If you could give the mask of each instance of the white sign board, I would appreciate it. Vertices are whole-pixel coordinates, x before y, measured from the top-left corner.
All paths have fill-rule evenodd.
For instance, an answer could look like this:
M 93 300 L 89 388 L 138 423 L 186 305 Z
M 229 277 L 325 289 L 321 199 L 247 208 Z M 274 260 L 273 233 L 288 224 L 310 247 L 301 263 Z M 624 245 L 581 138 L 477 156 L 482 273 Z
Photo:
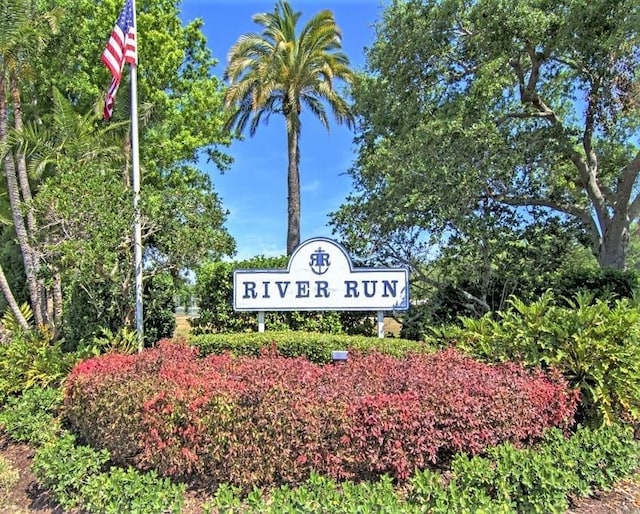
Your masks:
M 313 238 L 302 243 L 291 256 L 286 270 L 234 270 L 234 309 L 238 311 L 342 310 L 347 311 L 395 311 L 409 309 L 409 292 L 408 270 L 403 268 L 353 268 L 349 255 L 342 246 L 328 238 Z

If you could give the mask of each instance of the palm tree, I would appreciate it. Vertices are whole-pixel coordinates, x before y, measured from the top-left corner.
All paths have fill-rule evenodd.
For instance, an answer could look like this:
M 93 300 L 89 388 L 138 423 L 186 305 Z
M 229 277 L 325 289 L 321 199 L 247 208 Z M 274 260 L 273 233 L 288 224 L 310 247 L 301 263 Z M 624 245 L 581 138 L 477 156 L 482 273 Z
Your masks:
M 46 314 L 44 284 L 39 275 L 41 257 L 33 246 L 30 241 L 36 230 L 36 222 L 30 205 L 32 198 L 25 155 L 20 151 L 14 152 L 8 148 L 9 122 L 12 118 L 14 131 L 20 132 L 23 128 L 21 93 L 21 82 L 28 80 L 30 71 L 29 61 L 31 56 L 46 46 L 46 37 L 55 32 L 61 12 L 57 9 L 43 13 L 35 13 L 33 9 L 34 5 L 30 0 L 7 0 L 0 3 L 0 150 L 11 208 L 14 227 L 22 253 L 29 294 L 36 324 L 43 325 L 46 321 Z
M 331 11 L 324 10 L 316 15 L 296 35 L 296 25 L 302 13 L 293 11 L 288 2 L 280 0 L 276 5 L 274 12 L 254 15 L 252 20 L 264 28 L 261 34 L 252 33 L 241 36 L 230 50 L 225 77 L 230 84 L 225 97 L 225 105 L 232 111 L 227 125 L 241 133 L 250 121 L 249 128 L 250 136 L 254 135 L 261 119 L 267 120 L 272 113 L 283 114 L 286 121 L 288 159 L 288 213 L 287 254 L 291 255 L 300 242 L 300 213 L 299 142 L 302 106 L 308 108 L 328 130 L 329 124 L 325 105 L 329 105 L 337 123 L 352 126 L 353 118 L 346 100 L 333 88 L 333 80 L 338 79 L 351 84 L 355 76 L 349 65 L 349 59 L 341 50 L 341 34 Z

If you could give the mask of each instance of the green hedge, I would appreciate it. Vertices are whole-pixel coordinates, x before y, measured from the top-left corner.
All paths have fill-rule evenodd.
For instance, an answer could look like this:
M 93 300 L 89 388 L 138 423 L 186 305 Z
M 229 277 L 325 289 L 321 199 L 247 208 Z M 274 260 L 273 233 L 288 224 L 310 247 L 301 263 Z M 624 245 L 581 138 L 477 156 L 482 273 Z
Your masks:
M 326 334 L 288 331 L 284 332 L 269 332 L 258 333 L 210 334 L 191 335 L 187 340 L 189 344 L 199 348 L 201 356 L 213 354 L 221 354 L 228 351 L 235 355 L 258 356 L 263 350 L 276 348 L 280 355 L 287 357 L 304 357 L 317 364 L 323 364 L 331 362 L 331 352 L 335 350 L 344 350 L 368 353 L 375 351 L 389 355 L 399 357 L 411 352 L 422 353 L 435 351 L 435 347 L 426 343 L 403 339 L 393 338 L 377 338 L 362 336 L 351 336 L 336 334 Z

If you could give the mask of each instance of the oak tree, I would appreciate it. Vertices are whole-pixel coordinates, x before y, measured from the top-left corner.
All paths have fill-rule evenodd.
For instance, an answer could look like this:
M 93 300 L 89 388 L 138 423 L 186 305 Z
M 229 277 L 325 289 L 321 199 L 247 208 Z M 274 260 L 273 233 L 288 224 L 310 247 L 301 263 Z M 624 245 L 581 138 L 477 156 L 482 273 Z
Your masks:
M 466 233 L 488 203 L 503 206 L 520 216 L 519 224 L 535 222 L 538 215 L 556 214 L 560 219 L 577 223 L 601 267 L 625 268 L 631 225 L 640 215 L 638 130 L 640 126 L 640 39 L 640 4 L 635 0 L 521 0 L 514 2 L 499 0 L 394 0 L 384 12 L 377 28 L 377 39 L 367 54 L 367 74 L 354 90 L 359 120 L 358 159 L 351 172 L 356 190 L 334 220 L 343 230 L 352 218 L 362 220 L 379 234 L 416 229 L 445 241 L 451 233 Z

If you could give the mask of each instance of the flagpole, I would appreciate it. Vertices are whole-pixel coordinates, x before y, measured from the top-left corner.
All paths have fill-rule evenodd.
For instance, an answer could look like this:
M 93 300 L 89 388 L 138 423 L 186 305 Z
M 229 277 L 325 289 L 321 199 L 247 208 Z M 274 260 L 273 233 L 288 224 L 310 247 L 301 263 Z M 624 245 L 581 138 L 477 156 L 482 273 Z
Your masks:
M 142 257 L 141 216 L 139 201 L 140 203 L 140 187 L 141 183 L 139 157 L 138 128 L 137 70 L 137 64 L 131 64 L 130 68 L 131 92 L 131 136 L 133 203 L 134 211 L 134 253 L 135 275 L 135 306 L 136 328 L 138 343 L 138 351 L 140 352 L 144 349 L 143 308 Z M 137 31 L 135 0 L 132 0 L 132 5 L 134 25 Z

